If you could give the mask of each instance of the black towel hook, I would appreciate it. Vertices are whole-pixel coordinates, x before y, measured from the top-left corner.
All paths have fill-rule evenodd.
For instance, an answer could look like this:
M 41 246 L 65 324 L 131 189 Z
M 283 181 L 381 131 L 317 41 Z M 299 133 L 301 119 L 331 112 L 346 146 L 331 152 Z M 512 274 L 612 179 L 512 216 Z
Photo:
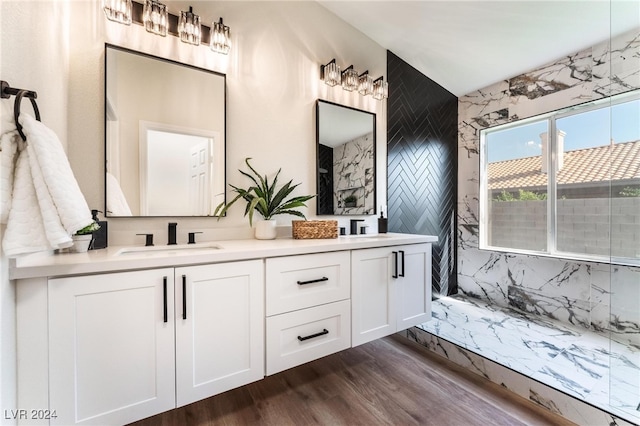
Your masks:
M 22 126 L 19 122 L 20 109 L 22 98 L 26 96 L 30 101 L 34 110 L 36 120 L 41 121 L 40 113 L 36 102 L 37 94 L 36 92 L 23 89 L 12 88 L 6 81 L 0 81 L 0 98 L 8 98 L 12 95 L 16 96 L 14 104 L 14 118 L 17 129 L 23 141 L 26 141 L 26 136 L 23 131 Z

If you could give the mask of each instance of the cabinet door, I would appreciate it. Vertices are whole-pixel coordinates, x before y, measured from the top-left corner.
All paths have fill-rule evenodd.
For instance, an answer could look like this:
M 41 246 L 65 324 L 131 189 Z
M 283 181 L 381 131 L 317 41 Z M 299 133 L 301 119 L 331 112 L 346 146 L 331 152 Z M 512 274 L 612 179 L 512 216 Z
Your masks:
M 181 268 L 176 269 L 176 365 L 177 407 L 182 406 L 260 379 L 264 378 L 264 269 L 262 260 L 237 262 Z
M 391 284 L 393 271 L 392 258 L 392 248 L 387 247 L 370 249 L 353 250 L 351 262 L 352 266 L 352 347 L 359 345 L 393 333 L 396 329 L 396 295 Z
M 427 321 L 431 319 L 431 244 L 417 244 L 398 247 L 395 251 L 399 253 L 399 277 L 394 283 L 397 296 L 397 317 L 396 330 L 400 331 Z
M 57 416 L 51 423 L 64 425 L 75 424 L 125 424 L 173 408 L 175 404 L 175 379 L 173 297 L 173 269 L 156 270 L 53 279 L 49 281 L 49 344 L 50 406 Z

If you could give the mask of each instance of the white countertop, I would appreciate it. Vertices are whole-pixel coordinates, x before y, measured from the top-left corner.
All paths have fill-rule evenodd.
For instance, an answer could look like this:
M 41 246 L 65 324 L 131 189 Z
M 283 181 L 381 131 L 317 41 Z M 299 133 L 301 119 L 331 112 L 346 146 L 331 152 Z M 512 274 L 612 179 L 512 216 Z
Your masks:
M 254 239 L 215 241 L 193 245 L 167 246 L 155 246 L 156 251 L 136 251 L 142 247 L 113 247 L 81 253 L 72 253 L 54 254 L 50 253 L 36 254 L 10 260 L 9 279 L 18 279 L 75 275 L 141 269 L 182 266 L 305 254 L 421 243 L 434 243 L 439 239 L 435 236 L 389 233 L 352 236 L 342 236 L 335 239 L 311 239 L 307 240 L 287 238 L 272 240 L 258 240 Z

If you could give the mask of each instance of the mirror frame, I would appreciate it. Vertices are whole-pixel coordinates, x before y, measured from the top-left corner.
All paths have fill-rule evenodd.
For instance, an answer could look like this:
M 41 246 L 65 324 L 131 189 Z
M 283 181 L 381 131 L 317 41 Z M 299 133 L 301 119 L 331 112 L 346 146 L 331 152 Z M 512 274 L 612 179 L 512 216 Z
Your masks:
M 224 128 L 222 134 L 223 166 L 221 191 L 221 202 L 226 203 L 227 171 L 226 169 L 227 159 L 227 89 L 226 74 L 204 68 L 162 57 L 157 56 L 108 43 L 105 43 L 104 54 L 104 161 L 104 216 L 112 218 L 141 218 L 164 217 L 217 217 L 212 213 L 205 215 L 141 215 L 139 210 L 138 214 L 126 215 L 114 215 L 108 212 L 108 191 L 107 193 L 108 178 L 107 174 L 109 153 L 108 144 L 109 139 L 108 130 L 108 119 L 111 108 L 107 93 L 108 73 L 107 53 L 108 49 L 119 51 L 146 58 L 214 75 L 222 78 L 223 90 L 223 114 L 222 121 Z M 214 208 L 219 202 L 212 202 Z
M 317 99 L 315 107 L 316 107 L 316 195 L 316 215 L 320 216 L 377 215 L 377 135 L 377 121 L 376 113 L 336 103 L 320 99 Z M 372 119 L 372 132 L 373 174 L 372 178 L 373 186 L 373 205 L 371 210 L 366 212 L 353 212 L 349 211 L 344 213 L 335 213 L 335 206 L 334 213 L 330 214 L 320 212 L 320 171 L 320 107 L 321 104 L 338 107 L 370 115 Z M 332 190 L 332 197 L 334 196 Z

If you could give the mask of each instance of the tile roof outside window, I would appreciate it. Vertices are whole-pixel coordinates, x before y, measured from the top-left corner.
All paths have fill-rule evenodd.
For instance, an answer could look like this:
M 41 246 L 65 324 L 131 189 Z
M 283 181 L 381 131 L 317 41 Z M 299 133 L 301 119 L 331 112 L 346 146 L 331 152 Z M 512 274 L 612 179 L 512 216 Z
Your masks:
M 564 165 L 557 175 L 557 181 L 559 185 L 571 184 L 598 183 L 612 181 L 631 181 L 635 179 L 640 179 L 640 140 L 630 142 L 618 143 L 606 146 L 569 151 L 564 153 Z M 523 158 L 496 162 L 488 163 L 488 173 L 489 179 L 488 186 L 490 190 L 527 189 L 546 189 L 547 183 L 547 174 L 541 172 L 541 156 Z

